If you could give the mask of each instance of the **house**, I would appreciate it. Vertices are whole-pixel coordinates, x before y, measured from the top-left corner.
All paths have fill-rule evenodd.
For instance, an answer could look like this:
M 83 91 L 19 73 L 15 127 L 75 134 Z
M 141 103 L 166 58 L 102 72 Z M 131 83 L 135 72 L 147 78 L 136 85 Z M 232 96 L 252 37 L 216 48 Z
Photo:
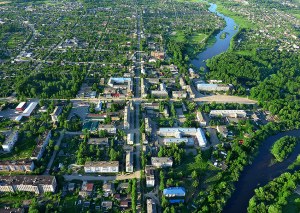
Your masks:
M 128 208 L 129 206 L 129 201 L 127 200 L 122 200 L 120 203 L 120 207 L 123 208 Z
M 197 111 L 197 119 L 199 122 L 201 127 L 204 127 L 208 124 L 207 123 L 203 116 L 203 113 L 199 111 Z
M 7 152 L 11 152 L 11 151 L 13 148 L 18 139 L 18 131 L 14 130 L 14 132 L 13 130 L 5 140 L 2 145 L 3 150 Z
M 85 173 L 118 173 L 119 171 L 119 162 L 117 161 L 89 161 L 85 163 L 84 168 Z
M 42 194 L 46 192 L 55 192 L 57 185 L 56 179 L 54 176 L 40 175 L 15 175 L 13 176 L 0 176 L 0 192 L 17 192 L 22 191 L 29 192 L 33 192 L 37 194 Z
M 116 127 L 113 125 L 99 125 L 98 128 L 99 131 L 104 130 L 105 130 L 110 134 L 116 134 Z
M 133 145 L 134 143 L 134 133 L 128 133 L 127 136 L 127 144 L 129 145 Z
M 33 161 L 28 159 L 27 160 L 23 160 L 5 161 L 0 161 L 0 173 L 1 171 L 10 172 L 32 172 L 34 170 L 35 166 Z
M 209 116 L 212 117 L 222 117 L 239 118 L 244 118 L 248 115 L 247 114 L 245 110 L 211 110 Z
M 113 202 L 111 201 L 102 201 L 101 206 L 103 211 L 107 211 L 112 209 L 113 205 Z
M 168 198 L 168 199 L 171 204 L 176 203 L 184 203 L 184 198 L 186 194 L 186 192 L 184 188 L 182 187 L 168 187 L 170 188 L 165 188 L 163 191 L 163 195 Z
M 103 138 L 89 138 L 87 144 L 90 145 L 95 145 L 99 146 L 108 147 L 109 145 L 109 141 L 107 137 Z
M 132 152 L 127 152 L 126 155 L 126 160 L 125 164 L 126 172 L 128 172 L 132 173 L 133 171 L 133 156 Z
M 220 133 L 223 137 L 227 138 L 228 134 L 228 130 L 226 126 L 217 126 L 217 130 L 219 134 Z
M 147 199 L 146 204 L 147 202 L 147 213 L 157 213 L 156 206 L 155 202 L 150 198 L 151 199 Z
M 93 192 L 94 184 L 92 183 L 88 183 L 85 181 L 84 181 L 81 188 L 81 192 L 80 195 L 84 197 L 91 196 L 91 195 Z
M 107 197 L 111 195 L 113 195 L 115 190 L 114 189 L 114 184 L 112 183 L 104 183 L 102 187 L 103 193 L 104 191 L 104 196 Z
M 151 157 L 151 162 L 152 166 L 159 168 L 172 167 L 173 163 L 173 162 L 172 158 L 168 157 Z
M 63 109 L 63 107 L 61 106 L 56 106 L 52 114 L 51 115 L 52 122 L 58 122 L 58 116 L 62 113 Z
M 69 192 L 73 192 L 75 188 L 75 183 L 68 183 L 68 190 Z
M 156 59 L 160 60 L 164 60 L 165 56 L 165 53 L 160 51 L 151 51 L 150 54 L 150 56 Z
M 185 91 L 172 91 L 172 97 L 174 98 L 183 99 L 187 98 L 187 92 Z
M 145 168 L 146 184 L 147 187 L 154 187 L 155 185 L 154 167 L 150 166 L 147 165 Z
M 39 160 L 41 159 L 46 148 L 51 138 L 51 130 L 49 131 L 44 132 L 44 134 L 39 137 L 38 140 L 37 144 L 30 158 L 33 160 Z

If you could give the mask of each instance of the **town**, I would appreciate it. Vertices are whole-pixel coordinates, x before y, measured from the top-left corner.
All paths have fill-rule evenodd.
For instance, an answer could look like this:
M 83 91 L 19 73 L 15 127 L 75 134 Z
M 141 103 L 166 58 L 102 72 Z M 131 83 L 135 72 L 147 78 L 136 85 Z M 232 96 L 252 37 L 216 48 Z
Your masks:
M 202 212 L 221 212 L 234 190 L 234 185 L 246 165 L 251 164 L 260 143 L 271 135 L 298 125 L 298 116 L 291 110 L 298 105 L 280 107 L 278 103 L 270 105 L 263 95 L 257 96 L 260 87 L 244 76 L 232 81 L 218 73 L 218 64 L 212 59 L 207 61 L 207 67 L 197 67 L 189 62 L 212 43 L 211 39 L 225 27 L 225 21 L 218 15 L 209 11 L 210 3 L 199 1 L 122 0 L 110 1 L 49 1 L 0 2 L 0 155 L 0 212 L 145 212 L 149 213 Z M 261 51 L 265 51 L 267 42 L 279 52 L 286 51 L 292 54 L 299 52 L 299 18 L 278 9 L 269 17 L 270 10 L 264 6 L 257 9 L 256 4 L 245 1 L 230 1 L 226 3 L 221 3 L 220 12 L 240 14 L 245 18 L 236 24 L 241 28 L 229 47 L 247 57 L 252 50 L 259 51 L 253 41 L 260 44 Z M 284 104 L 297 99 L 296 89 L 284 88 L 290 91 Z M 267 69 L 266 61 L 263 57 L 259 62 L 259 71 Z M 275 78 L 275 72 L 267 71 L 261 75 Z M 275 32 L 279 24 L 285 31 Z M 250 24 L 255 24 L 255 34 L 250 29 Z M 266 28 L 258 28 L 267 19 Z M 291 68 L 290 73 L 296 72 L 297 68 Z M 277 23 L 269 23 L 276 18 Z M 294 120 L 284 116 L 294 116 Z M 211 73 L 207 73 L 206 69 L 211 69 Z M 298 7 L 291 3 L 290 7 Z

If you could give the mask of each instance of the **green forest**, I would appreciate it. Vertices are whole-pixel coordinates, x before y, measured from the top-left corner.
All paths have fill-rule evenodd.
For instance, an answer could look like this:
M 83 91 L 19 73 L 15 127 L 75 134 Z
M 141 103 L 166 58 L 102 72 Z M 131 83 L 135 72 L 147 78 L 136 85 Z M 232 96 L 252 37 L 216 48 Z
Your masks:
M 290 153 L 292 153 L 298 141 L 296 137 L 289 136 L 285 136 L 275 142 L 271 149 L 271 152 L 275 158 L 278 162 L 281 162 L 288 157 Z

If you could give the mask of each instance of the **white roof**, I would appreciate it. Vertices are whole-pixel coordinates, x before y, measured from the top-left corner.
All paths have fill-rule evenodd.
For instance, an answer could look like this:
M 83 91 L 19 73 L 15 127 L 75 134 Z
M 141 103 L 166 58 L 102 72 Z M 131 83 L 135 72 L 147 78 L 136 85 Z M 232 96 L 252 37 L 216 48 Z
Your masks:
M 30 116 L 30 115 L 35 108 L 37 106 L 38 102 L 33 102 L 29 104 L 29 105 L 24 111 L 22 115 L 25 116 Z
M 17 116 L 14 120 L 16 121 L 20 121 L 21 120 L 23 116 L 21 115 Z
M 26 102 L 20 102 L 16 108 L 21 108 L 25 106 Z

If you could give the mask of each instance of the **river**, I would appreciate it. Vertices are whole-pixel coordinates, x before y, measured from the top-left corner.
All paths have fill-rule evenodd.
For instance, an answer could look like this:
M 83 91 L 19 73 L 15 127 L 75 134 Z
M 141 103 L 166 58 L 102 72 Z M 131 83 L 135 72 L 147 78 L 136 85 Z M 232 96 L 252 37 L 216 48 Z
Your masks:
M 208 46 L 204 51 L 199 53 L 196 57 L 196 58 L 191 61 L 191 64 L 198 68 L 202 67 L 206 67 L 206 65 L 205 60 L 209 59 L 226 51 L 227 51 L 230 45 L 230 42 L 233 36 L 238 32 L 238 28 L 236 24 L 233 19 L 222 14 L 216 11 L 218 5 L 214 4 L 210 4 L 209 11 L 224 19 L 226 23 L 226 24 L 225 28 L 218 33 L 215 37 L 216 42 L 211 46 Z M 219 38 L 221 37 L 219 36 L 226 32 L 226 37 L 223 39 Z
M 249 201 L 254 194 L 254 189 L 258 187 L 267 184 L 271 180 L 283 173 L 288 171 L 288 167 L 291 163 L 295 161 L 297 157 L 300 152 L 300 143 L 296 146 L 293 152 L 287 159 L 280 163 L 270 164 L 273 158 L 270 150 L 275 141 L 279 139 L 284 136 L 293 136 L 300 137 L 300 130 L 293 130 L 291 131 L 283 132 L 276 135 L 270 137 L 265 140 L 259 148 L 259 152 L 251 165 L 246 166 L 240 176 L 239 180 L 235 185 L 236 189 L 227 203 L 223 211 L 225 213 L 240 213 L 247 212 Z

